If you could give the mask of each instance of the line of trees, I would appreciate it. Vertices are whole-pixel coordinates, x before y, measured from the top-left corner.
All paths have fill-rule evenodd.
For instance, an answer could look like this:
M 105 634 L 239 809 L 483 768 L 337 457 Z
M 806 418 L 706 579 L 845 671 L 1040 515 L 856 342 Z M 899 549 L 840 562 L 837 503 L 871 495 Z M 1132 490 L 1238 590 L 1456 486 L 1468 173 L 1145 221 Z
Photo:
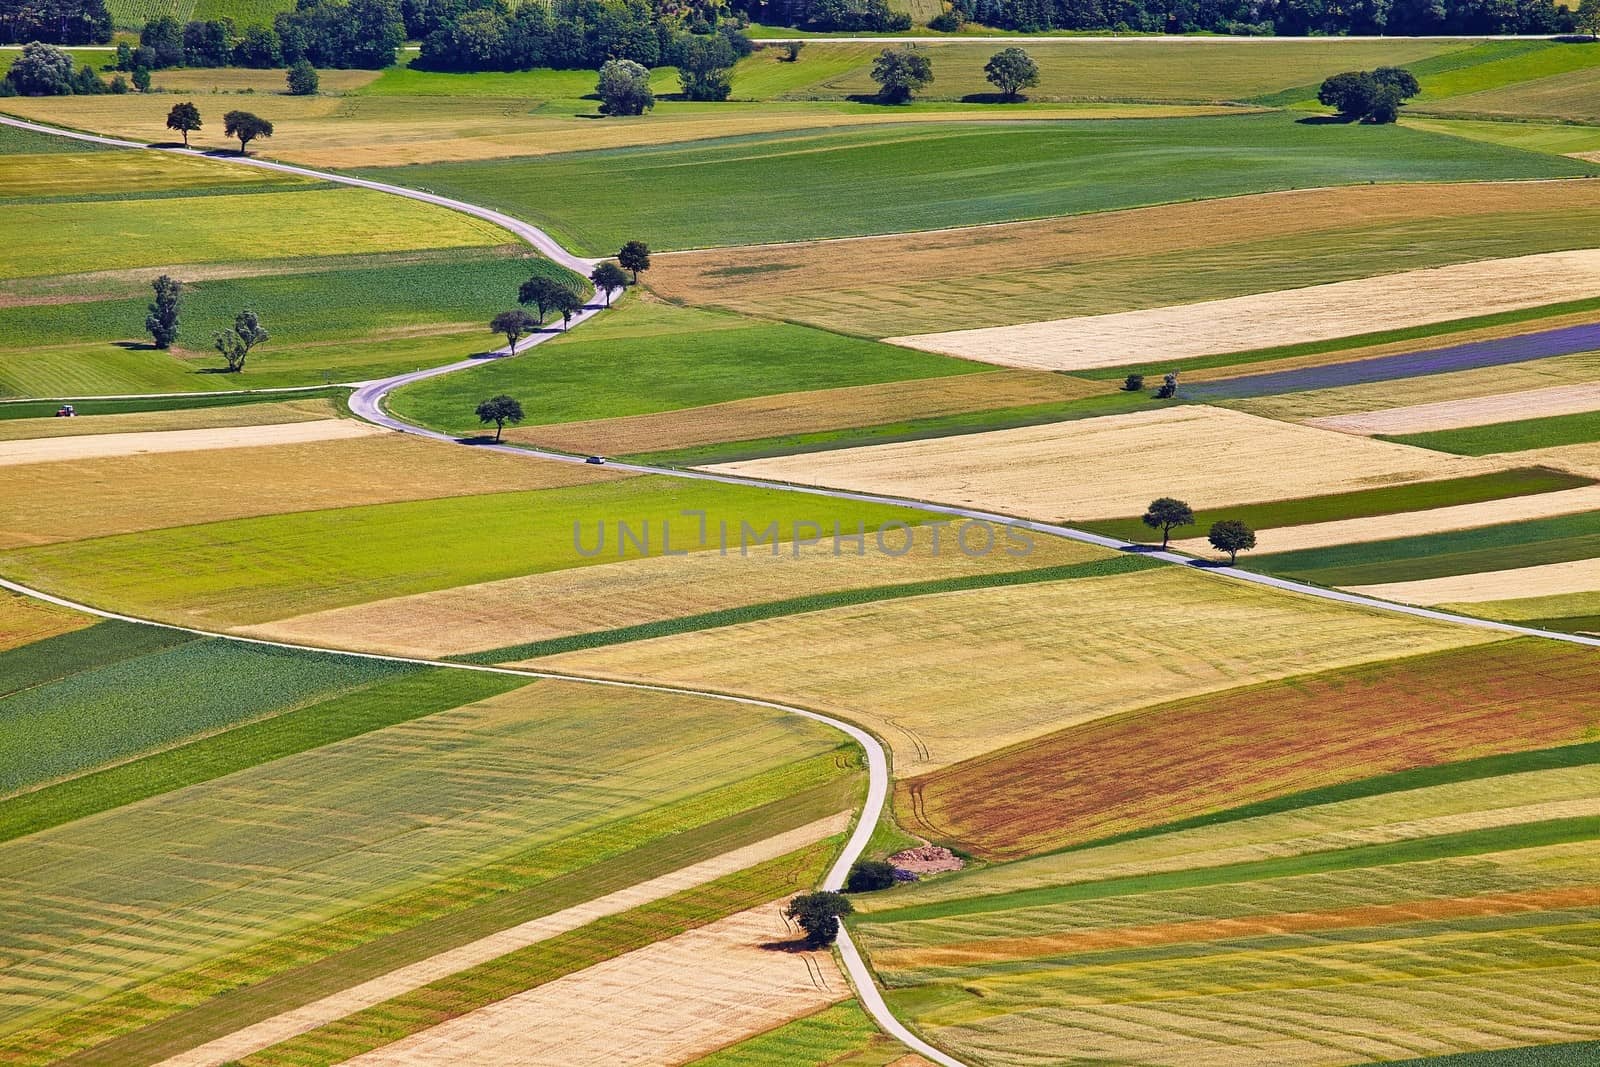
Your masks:
M 119 43 L 116 67 L 121 71 L 157 70 L 181 66 L 207 68 L 233 66 L 262 69 L 306 63 L 314 67 L 380 69 L 395 63 L 406 32 L 398 0 L 300 0 L 294 10 L 276 15 L 273 27 L 253 26 L 240 32 L 231 18 L 182 22 L 170 15 L 149 20 L 141 31 L 138 47 Z
M 892 10 L 886 0 L 733 0 L 734 8 L 754 20 L 817 31 L 892 32 L 908 30 L 913 25 L 909 14 Z
M 1318 0 L 1090 0 L 953 0 L 954 9 L 938 28 L 954 28 L 965 20 L 999 28 L 1029 32 L 1049 30 L 1100 30 L 1178 33 L 1202 31 L 1247 35 L 1409 35 L 1531 33 L 1571 33 L 1575 28 L 1575 14 L 1549 0 L 1358 0 L 1340 5 Z
M 1169 548 L 1171 530 L 1194 525 L 1195 515 L 1189 504 L 1176 498 L 1164 497 L 1153 500 L 1140 520 L 1145 526 L 1162 534 L 1162 550 Z M 1241 520 L 1227 519 L 1214 522 L 1209 529 L 1207 537 L 1213 548 L 1228 553 L 1230 566 L 1236 563 L 1238 553 L 1256 547 L 1256 536 L 1254 530 Z
M 71 55 L 56 45 L 35 41 L 27 44 L 0 82 L 0 97 L 25 96 L 87 95 L 111 92 L 127 93 L 129 84 L 119 76 L 107 83 L 87 64 L 75 67 Z
M 5 0 L 0 5 L 0 44 L 21 44 L 35 41 L 48 44 L 67 45 L 103 44 L 110 41 L 113 33 L 112 21 L 105 0 Z

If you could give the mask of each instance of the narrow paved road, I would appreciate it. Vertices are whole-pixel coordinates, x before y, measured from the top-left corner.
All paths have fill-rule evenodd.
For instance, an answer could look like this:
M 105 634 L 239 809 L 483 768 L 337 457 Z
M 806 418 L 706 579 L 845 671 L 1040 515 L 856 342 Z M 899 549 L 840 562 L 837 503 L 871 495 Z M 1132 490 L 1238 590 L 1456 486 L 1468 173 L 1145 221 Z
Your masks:
M 1600 639 L 1537 629 L 1396 603 L 1205 562 L 1180 553 L 1157 551 L 1062 525 L 1032 521 L 998 513 L 891 496 L 774 482 L 754 478 L 693 470 L 613 462 L 610 467 L 631 472 L 779 490 L 836 499 L 916 508 L 957 519 L 1002 525 L 1122 551 L 1137 551 L 1171 564 L 1201 568 L 1222 577 L 1365 608 L 1517 635 L 1538 637 L 1586 646 L 1600 646 Z M 159 148 L 0 116 L 0 124 L 107 145 L 194 155 L 385 192 L 457 211 L 503 226 L 554 261 L 586 275 L 596 261 L 573 256 L 541 229 L 488 208 L 400 186 L 242 156 L 218 155 L 180 148 Z M 826 888 L 839 888 L 850 865 L 862 854 L 883 810 L 888 794 L 887 758 L 880 743 L 860 728 L 812 711 L 778 703 L 673 687 L 606 681 L 556 673 L 485 667 L 399 657 L 366 655 L 370 658 L 518 675 L 534 678 L 554 678 L 644 690 L 689 694 L 788 711 L 835 727 L 861 744 L 868 758 L 869 794 L 859 823 L 824 883 Z M 504 348 L 493 354 L 359 385 L 352 397 L 351 409 L 357 416 L 396 431 L 545 461 L 583 463 L 582 457 L 502 445 L 468 442 L 397 419 L 384 409 L 383 400 L 397 388 L 426 379 L 467 370 L 512 353 Z M 871 971 L 842 927 L 840 954 L 863 1005 L 885 1031 L 941 1067 L 966 1067 L 916 1036 L 893 1015 L 877 989 Z M 107 618 L 163 625 L 99 610 L 0 579 L 0 587 Z M 206 636 L 315 651 L 339 651 L 188 630 Z M 519 353 L 556 335 L 555 331 L 542 331 L 517 348 Z M 593 303 L 572 319 L 576 326 L 605 309 Z

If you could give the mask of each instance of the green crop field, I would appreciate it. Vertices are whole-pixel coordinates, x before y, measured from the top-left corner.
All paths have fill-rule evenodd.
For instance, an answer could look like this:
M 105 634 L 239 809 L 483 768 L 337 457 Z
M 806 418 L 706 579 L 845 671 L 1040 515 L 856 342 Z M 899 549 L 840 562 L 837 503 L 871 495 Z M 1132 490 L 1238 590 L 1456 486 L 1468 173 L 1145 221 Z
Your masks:
M 110 0 L 108 6 L 115 26 L 134 30 L 140 28 L 147 22 L 158 17 L 171 16 L 183 23 L 194 17 L 196 0 Z
M 0 126 L 0 156 L 20 155 L 29 156 L 48 154 L 55 155 L 65 155 L 102 154 L 115 151 L 107 146 L 100 146 L 90 142 L 78 142 L 47 134 L 39 133 L 7 126 Z M 14 50 L 0 51 L 0 69 L 8 69 L 16 54 Z M 49 166 L 48 161 L 35 161 L 33 165 L 38 167 Z
M 1600 555 L 1600 511 L 1380 541 L 1263 555 L 1243 562 L 1249 567 L 1331 586 L 1380 584 L 1509 569 L 1590 558 Z
M 196 0 L 191 18 L 206 20 L 230 18 L 242 29 L 251 26 L 271 26 L 277 13 L 293 10 L 294 6 L 291 0 Z
M 607 254 L 630 238 L 645 238 L 653 247 L 679 248 L 903 231 L 1029 218 L 1296 187 L 1376 181 L 1442 181 L 1554 177 L 1592 173 L 1590 165 L 1396 127 L 1306 125 L 1282 114 L 1196 119 L 978 126 L 900 127 L 734 138 L 706 145 L 635 148 L 546 157 L 535 163 L 514 160 L 374 170 L 366 174 L 500 207 L 547 226 L 559 237 L 587 253 Z M 691 202 L 671 194 L 686 186 L 701 191 Z
M 1193 526 L 1174 531 L 1174 537 L 1192 536 L 1224 518 L 1236 518 L 1257 530 L 1314 523 L 1403 513 L 1563 490 L 1593 483 L 1590 479 L 1545 468 L 1524 468 L 1466 477 L 1356 491 L 1348 493 L 1232 507 L 1223 512 L 1197 512 Z M 1159 531 L 1153 531 L 1137 517 L 1081 524 L 1095 532 L 1132 541 L 1148 541 L 1159 537 Z
M 760 395 L 969 373 L 988 369 L 981 365 L 929 353 L 922 353 L 796 326 L 632 300 L 593 325 L 514 359 L 489 364 L 473 373 L 427 381 L 398 391 L 390 403 L 396 414 L 413 421 L 459 433 L 475 432 L 474 405 L 483 397 L 502 393 L 523 396 L 529 424 L 545 424 L 673 410 Z
M 670 523 L 672 551 L 698 548 L 699 520 L 683 511 L 705 510 L 709 547 L 717 546 L 719 522 L 728 522 L 730 544 L 736 551 L 741 522 L 751 528 L 750 540 L 776 522 L 780 540 L 792 540 L 794 524 L 813 523 L 830 536 L 836 521 L 846 533 L 892 520 L 916 524 L 932 516 L 914 510 L 816 498 L 775 491 L 652 476 L 583 486 L 307 512 L 186 527 L 22 550 L 0 556 L 0 573 L 151 616 L 221 624 L 245 624 L 388 597 L 664 552 L 663 529 Z M 627 523 L 635 535 L 649 527 L 648 550 L 620 540 L 618 523 Z M 604 526 L 604 547 L 596 540 Z
M 8 873 L 3 934 L 29 966 L 0 1011 L 0 1051 L 16 1062 L 46 1062 L 63 1042 L 84 1043 L 183 1009 L 185 999 L 225 991 L 240 977 L 259 979 L 274 968 L 314 965 L 317 957 L 447 913 L 509 904 L 516 890 L 665 835 L 737 814 L 848 774 L 833 754 L 838 737 L 826 728 L 778 711 L 758 711 L 689 697 L 631 694 L 590 686 L 538 682 L 475 704 L 392 725 L 0 845 Z M 56 1025 L 91 1005 L 100 1014 L 95 1031 Z M 477 937 L 459 914 L 443 947 Z M 109 1011 L 121 996 L 139 1005 L 125 1018 Z M 153 983 L 178 995 L 146 1000 Z M 296 943 L 296 936 L 321 925 L 329 932 Z M 660 820 L 654 811 L 677 808 L 678 815 Z
M 1478 456 L 1600 441 L 1600 413 L 1586 412 L 1482 425 L 1456 429 L 1395 435 L 1382 435 L 1382 439 L 1456 454 Z
M 691 1062 L 685 1067 L 798 1067 L 809 1064 L 818 1067 L 840 1063 L 856 1067 L 878 1067 L 900 1057 L 900 1047 L 884 1037 L 855 1000 L 849 1000 Z M 867 1058 L 875 1046 L 881 1049 L 880 1057 Z

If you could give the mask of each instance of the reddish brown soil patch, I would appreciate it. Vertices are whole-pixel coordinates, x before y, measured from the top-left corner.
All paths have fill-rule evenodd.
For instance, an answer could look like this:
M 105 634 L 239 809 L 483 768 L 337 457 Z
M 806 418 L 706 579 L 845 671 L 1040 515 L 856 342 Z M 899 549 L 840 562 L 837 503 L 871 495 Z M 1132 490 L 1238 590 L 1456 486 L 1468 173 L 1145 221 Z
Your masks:
M 924 845 L 897 853 L 889 857 L 889 862 L 897 868 L 915 874 L 939 873 L 963 869 L 965 865 L 961 859 L 948 849 L 938 845 Z
M 1600 721 L 1600 661 L 1588 650 L 1525 639 L 1310 675 L 1183 700 L 1089 723 L 900 783 L 897 800 L 900 817 L 986 857 L 1014 858 L 1290 793 L 1422 766 L 1591 740 Z

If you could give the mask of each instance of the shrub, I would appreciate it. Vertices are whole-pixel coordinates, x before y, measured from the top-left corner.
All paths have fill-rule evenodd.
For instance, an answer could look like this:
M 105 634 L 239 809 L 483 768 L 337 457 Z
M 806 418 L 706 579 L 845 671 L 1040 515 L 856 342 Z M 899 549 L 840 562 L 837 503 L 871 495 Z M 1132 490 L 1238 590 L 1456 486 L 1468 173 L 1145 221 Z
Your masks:
M 1135 373 L 1127 375 L 1122 386 L 1122 390 L 1130 392 L 1138 392 L 1143 390 L 1145 380 L 1143 375 Z
M 649 85 L 649 71 L 639 63 L 624 59 L 612 59 L 600 68 L 596 92 L 601 98 L 600 112 L 605 115 L 641 115 L 654 106 L 654 97 Z
M 35 41 L 24 46 L 21 54 L 14 62 L 6 78 L 17 94 L 31 96 L 68 95 L 72 93 L 75 74 L 71 56 L 61 48 Z
M 807 944 L 814 948 L 830 945 L 837 939 L 839 918 L 854 912 L 853 904 L 842 893 L 822 891 L 798 896 L 792 899 L 785 909 L 785 916 L 796 922 L 804 932 Z
M 845 891 L 852 893 L 878 891 L 889 888 L 896 884 L 897 880 L 895 867 L 889 862 L 878 860 L 863 860 L 855 863 L 848 873 L 845 884 Z
M 291 95 L 315 95 L 319 89 L 319 78 L 316 70 L 306 59 L 300 59 L 288 68 L 286 76 L 287 89 Z
M 933 81 L 932 63 L 928 56 L 912 47 L 884 49 L 874 61 L 871 70 L 871 78 L 880 85 L 878 96 L 884 103 L 903 103 L 909 101 L 915 92 Z

